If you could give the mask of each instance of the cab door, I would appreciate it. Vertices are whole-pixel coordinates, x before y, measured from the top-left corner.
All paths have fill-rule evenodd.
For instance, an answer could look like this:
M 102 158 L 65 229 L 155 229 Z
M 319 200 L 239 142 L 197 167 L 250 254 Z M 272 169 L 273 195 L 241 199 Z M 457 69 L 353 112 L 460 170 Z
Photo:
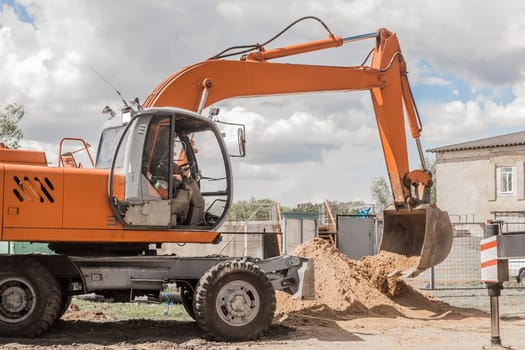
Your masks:
M 130 121 L 117 144 L 110 171 L 109 188 L 110 203 L 117 218 L 126 228 L 139 229 L 143 228 L 163 230 L 172 228 L 187 231 L 216 229 L 225 219 L 232 200 L 232 177 L 228 153 L 222 134 L 213 121 L 188 111 L 174 110 L 154 110 L 141 112 Z
M 173 153 L 174 116 L 162 114 L 158 115 L 146 114 L 132 119 L 126 129 L 117 147 L 110 174 L 110 193 L 117 216 L 126 226 L 140 227 L 145 226 L 153 226 L 161 228 L 171 227 L 176 223 L 172 221 L 171 206 L 171 193 L 170 189 L 173 185 L 170 174 L 172 165 Z

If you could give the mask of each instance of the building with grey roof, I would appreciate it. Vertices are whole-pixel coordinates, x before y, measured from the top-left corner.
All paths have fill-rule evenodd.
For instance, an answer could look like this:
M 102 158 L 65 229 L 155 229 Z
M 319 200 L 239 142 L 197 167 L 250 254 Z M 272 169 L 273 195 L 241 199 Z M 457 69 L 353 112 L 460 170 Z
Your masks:
M 525 230 L 518 222 L 525 222 L 525 131 L 508 134 L 429 149 L 436 155 L 436 169 L 437 203 L 440 208 L 447 211 L 454 222 L 484 222 L 488 219 L 494 219 L 503 220 L 508 223 L 516 223 L 513 228 L 510 224 L 509 230 Z

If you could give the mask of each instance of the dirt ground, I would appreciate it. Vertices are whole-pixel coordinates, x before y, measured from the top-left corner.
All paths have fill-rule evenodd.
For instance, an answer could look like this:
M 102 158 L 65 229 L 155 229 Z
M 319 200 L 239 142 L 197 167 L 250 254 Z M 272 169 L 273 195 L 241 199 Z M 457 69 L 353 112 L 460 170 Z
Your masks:
M 134 349 L 230 349 L 234 350 L 249 349 L 295 349 L 299 350 L 316 349 L 482 349 L 490 344 L 490 320 L 486 315 L 456 311 L 425 318 L 359 316 L 346 318 L 336 315 L 328 318 L 325 311 L 310 310 L 307 315 L 293 314 L 282 320 L 276 319 L 263 338 L 255 342 L 227 343 L 217 342 L 204 339 L 202 332 L 194 322 L 147 320 L 113 321 L 89 320 L 59 320 L 53 329 L 40 338 L 28 340 L 12 339 L 0 339 L 0 349 L 107 349 L 123 350 Z M 503 319 L 500 324 L 503 344 L 514 349 L 525 349 L 525 319 L 523 315 Z
M 389 256 L 370 257 L 357 261 L 350 260 L 329 245 L 319 241 L 308 243 L 295 253 L 316 259 L 316 299 L 311 301 L 292 301 L 283 293 L 278 293 L 277 313 L 273 323 L 263 337 L 257 341 L 234 343 L 216 342 L 205 338 L 195 322 L 166 320 L 135 320 L 117 321 L 99 312 L 86 312 L 73 307 L 43 337 L 28 340 L 0 338 L 0 349 L 113 349 L 117 350 L 140 349 L 294 349 L 298 350 L 319 349 L 490 349 L 491 325 L 489 311 L 489 299 L 485 290 L 435 291 L 433 295 L 413 288 L 400 279 L 386 277 L 386 271 L 391 270 L 393 261 L 398 267 L 400 262 Z M 525 349 L 525 291 L 517 289 L 503 291 L 500 301 L 500 330 L 503 346 L 514 349 Z

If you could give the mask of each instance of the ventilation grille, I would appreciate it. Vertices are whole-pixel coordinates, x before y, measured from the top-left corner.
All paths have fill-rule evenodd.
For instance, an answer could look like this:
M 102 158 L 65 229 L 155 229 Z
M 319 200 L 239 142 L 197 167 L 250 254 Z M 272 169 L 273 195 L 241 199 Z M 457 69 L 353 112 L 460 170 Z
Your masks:
M 54 203 L 53 193 L 54 187 L 51 181 L 47 177 L 41 178 L 38 177 L 30 178 L 26 176 L 22 178 L 14 175 L 13 179 L 16 186 L 13 190 L 13 192 L 16 197 L 20 202 L 29 201 L 31 202 L 34 201 L 42 203 L 46 202 Z

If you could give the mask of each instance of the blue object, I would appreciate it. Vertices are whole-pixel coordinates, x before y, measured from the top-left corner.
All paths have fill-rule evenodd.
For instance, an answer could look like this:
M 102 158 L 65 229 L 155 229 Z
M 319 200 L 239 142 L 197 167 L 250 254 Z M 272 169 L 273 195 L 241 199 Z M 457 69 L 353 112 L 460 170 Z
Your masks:
M 368 208 L 364 208 L 357 210 L 355 217 L 361 218 L 368 217 L 371 209 L 369 206 Z

